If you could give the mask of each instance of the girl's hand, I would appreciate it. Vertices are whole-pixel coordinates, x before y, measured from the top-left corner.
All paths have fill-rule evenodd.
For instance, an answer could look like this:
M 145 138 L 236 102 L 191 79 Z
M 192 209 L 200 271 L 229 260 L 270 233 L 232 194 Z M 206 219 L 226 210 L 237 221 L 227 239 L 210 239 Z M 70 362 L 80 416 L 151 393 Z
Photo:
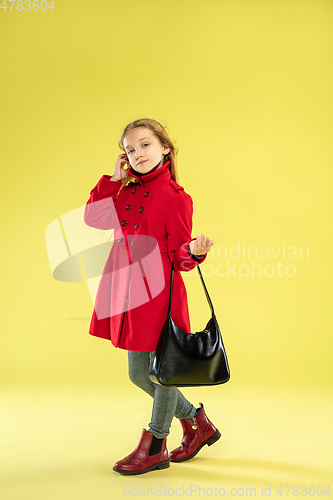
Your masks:
M 189 245 L 191 253 L 194 255 L 201 255 L 205 254 L 210 251 L 211 248 L 214 243 L 215 242 L 208 237 L 205 240 L 205 237 L 203 233 L 200 238 L 198 235 L 195 240 L 192 240 Z
M 123 167 L 127 164 L 130 165 L 129 162 L 129 158 L 128 160 L 127 154 L 119 154 L 117 158 L 114 169 L 114 172 L 110 180 L 115 181 L 122 181 L 128 173 Z

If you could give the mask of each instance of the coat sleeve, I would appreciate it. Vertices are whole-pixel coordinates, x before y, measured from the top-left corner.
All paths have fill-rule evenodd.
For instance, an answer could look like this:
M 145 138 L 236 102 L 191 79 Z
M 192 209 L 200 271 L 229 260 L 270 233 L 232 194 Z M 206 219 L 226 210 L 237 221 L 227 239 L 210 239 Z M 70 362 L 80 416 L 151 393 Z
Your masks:
M 191 271 L 199 262 L 203 262 L 207 258 L 207 253 L 201 256 L 193 255 L 189 250 L 189 242 L 196 239 L 191 237 L 193 221 L 193 202 L 191 196 L 184 191 L 179 191 L 174 196 L 170 204 L 166 217 L 167 245 L 170 261 L 174 263 L 174 270 L 179 271 Z
M 117 195 L 122 184 L 122 181 L 110 181 L 111 175 L 103 175 L 94 188 L 90 192 L 90 197 L 86 204 L 84 214 L 84 221 L 88 226 L 105 230 L 114 228 L 116 215 L 115 210 L 117 199 Z

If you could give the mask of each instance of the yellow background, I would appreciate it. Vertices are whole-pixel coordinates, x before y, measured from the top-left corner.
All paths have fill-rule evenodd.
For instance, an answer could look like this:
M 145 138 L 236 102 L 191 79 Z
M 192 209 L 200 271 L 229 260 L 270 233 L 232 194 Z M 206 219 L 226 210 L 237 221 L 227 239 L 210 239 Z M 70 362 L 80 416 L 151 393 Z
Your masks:
M 10 3 L 0 12 L 1 64 L 2 307 L 1 352 L 2 446 L 5 454 L 1 470 L 6 499 L 124 498 L 123 485 L 139 486 L 197 484 L 203 487 L 256 487 L 260 497 L 262 487 L 272 486 L 271 498 L 282 498 L 274 492 L 280 484 L 328 484 L 332 474 L 332 188 L 332 40 L 333 3 L 325 0 L 257 1 L 253 0 L 126 2 L 55 0 L 55 11 L 17 11 Z M 86 284 L 58 282 L 52 277 L 45 244 L 45 229 L 52 221 L 86 203 L 91 190 L 103 174 L 112 174 L 119 150 L 117 143 L 124 127 L 134 119 L 152 117 L 165 125 L 179 149 L 178 164 L 179 182 L 192 197 L 194 204 L 193 236 L 203 233 L 214 240 L 214 247 L 201 269 L 221 328 L 232 376 L 228 384 L 206 388 L 188 388 L 181 391 L 197 407 L 200 400 L 223 436 L 213 448 L 204 447 L 194 460 L 128 479 L 112 471 L 113 463 L 133 450 L 151 417 L 152 399 L 128 380 L 127 352 L 115 348 L 107 341 L 87 335 L 93 306 Z M 188 292 L 192 331 L 202 330 L 209 318 L 209 308 L 196 270 L 183 275 Z M 174 419 L 168 442 L 169 451 L 180 444 L 180 423 Z M 236 274 L 218 276 L 228 262 Z M 261 266 L 261 275 L 251 275 L 251 263 Z M 240 277 L 240 266 L 249 265 L 249 275 Z

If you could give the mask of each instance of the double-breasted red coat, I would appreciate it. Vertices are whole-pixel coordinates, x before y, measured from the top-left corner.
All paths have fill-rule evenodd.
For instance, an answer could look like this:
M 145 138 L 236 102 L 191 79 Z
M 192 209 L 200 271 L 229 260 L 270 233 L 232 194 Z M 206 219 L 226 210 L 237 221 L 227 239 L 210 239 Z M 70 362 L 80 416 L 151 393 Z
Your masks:
M 122 183 L 110 180 L 111 175 L 103 175 L 91 192 L 85 207 L 84 222 L 89 226 L 101 229 L 114 229 L 114 241 L 99 284 L 89 331 L 91 335 L 110 340 L 114 346 L 125 350 L 142 351 L 155 351 L 168 312 L 170 293 L 171 264 L 174 263 L 174 276 L 171 309 L 171 315 L 177 326 L 184 331 L 190 333 L 190 322 L 186 290 L 180 271 L 190 271 L 199 263 L 204 261 L 208 254 L 194 257 L 189 250 L 189 242 L 196 238 L 191 238 L 193 210 L 193 202 L 191 196 L 185 192 L 184 188 L 172 179 L 170 169 L 170 160 L 167 160 L 162 167 L 141 177 L 136 175 L 132 169 L 127 172 L 139 182 L 131 183 L 120 190 Z

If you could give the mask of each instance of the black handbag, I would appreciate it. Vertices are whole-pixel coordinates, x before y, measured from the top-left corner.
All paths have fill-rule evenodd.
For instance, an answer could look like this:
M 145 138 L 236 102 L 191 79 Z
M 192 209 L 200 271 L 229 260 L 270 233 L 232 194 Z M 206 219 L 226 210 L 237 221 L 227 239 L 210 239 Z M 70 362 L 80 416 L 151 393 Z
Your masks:
M 199 265 L 197 267 L 211 311 L 212 315 L 204 330 L 196 333 L 187 333 L 178 328 L 171 316 L 171 308 L 172 292 L 174 269 L 172 264 L 170 290 L 169 310 L 157 344 L 155 355 L 149 370 L 149 376 L 152 381 L 165 386 L 188 387 L 193 386 L 216 385 L 227 382 L 231 378 L 226 354 L 219 326 L 214 311 L 213 306 L 204 282 Z

